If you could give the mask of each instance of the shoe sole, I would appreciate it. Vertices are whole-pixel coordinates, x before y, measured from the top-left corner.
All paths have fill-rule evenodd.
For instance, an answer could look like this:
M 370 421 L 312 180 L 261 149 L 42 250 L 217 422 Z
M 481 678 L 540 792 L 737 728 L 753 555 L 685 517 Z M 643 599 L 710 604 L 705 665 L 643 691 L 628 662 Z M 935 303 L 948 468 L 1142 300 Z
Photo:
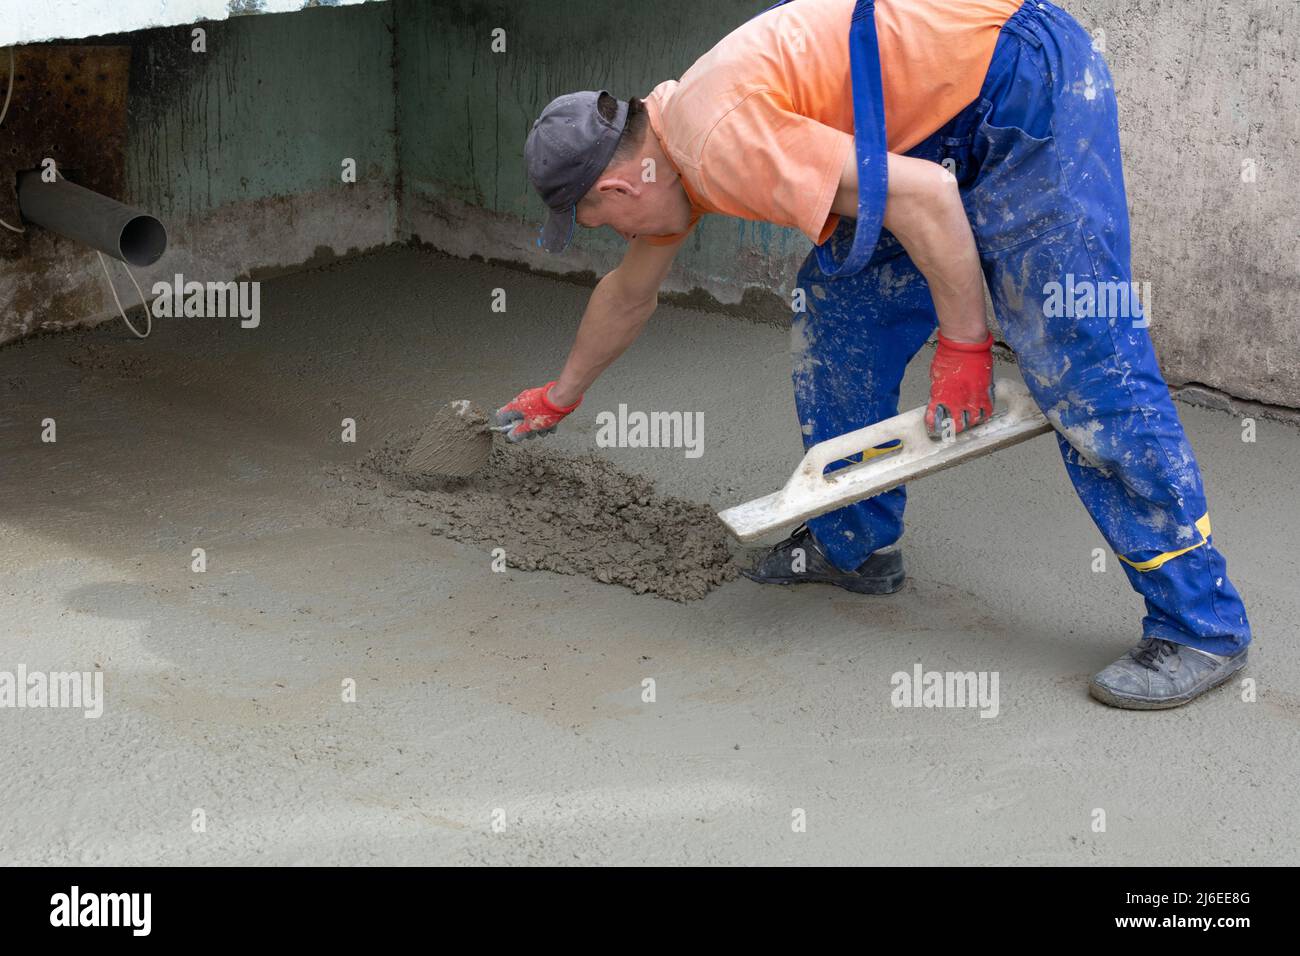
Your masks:
M 891 594 L 900 590 L 905 580 L 905 572 L 901 571 L 894 575 L 875 578 L 851 578 L 837 579 L 809 576 L 790 578 L 768 577 L 756 574 L 749 570 L 742 570 L 741 574 L 746 578 L 760 584 L 792 585 L 814 583 L 833 585 L 855 593 L 877 595 Z
M 1115 693 L 1094 681 L 1089 683 L 1089 693 L 1095 699 L 1114 708 L 1133 710 L 1151 710 L 1170 709 L 1182 706 L 1222 685 L 1245 667 L 1247 660 L 1244 656 L 1239 662 L 1204 686 L 1179 696 L 1160 700 L 1127 696 Z

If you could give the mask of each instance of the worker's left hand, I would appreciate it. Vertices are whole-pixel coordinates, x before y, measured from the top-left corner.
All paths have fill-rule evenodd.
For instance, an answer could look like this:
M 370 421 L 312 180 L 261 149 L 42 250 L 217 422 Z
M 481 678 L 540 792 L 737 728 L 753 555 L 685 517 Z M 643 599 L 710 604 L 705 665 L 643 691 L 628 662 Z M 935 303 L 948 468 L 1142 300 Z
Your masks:
M 993 414 L 992 356 L 993 337 L 990 333 L 985 341 L 977 343 L 955 342 L 939 332 L 936 352 L 930 370 L 931 384 L 930 397 L 925 416 L 926 427 L 931 438 L 937 440 L 944 437 L 944 419 L 952 419 L 952 435 L 988 420 Z

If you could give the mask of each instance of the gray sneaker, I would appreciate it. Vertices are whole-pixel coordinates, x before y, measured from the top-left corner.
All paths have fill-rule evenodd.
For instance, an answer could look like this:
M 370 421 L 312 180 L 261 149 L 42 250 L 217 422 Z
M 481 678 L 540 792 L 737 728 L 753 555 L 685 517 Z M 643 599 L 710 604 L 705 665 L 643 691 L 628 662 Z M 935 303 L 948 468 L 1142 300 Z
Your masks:
M 1184 704 L 1226 681 L 1246 665 L 1248 648 L 1244 648 L 1231 657 L 1215 655 L 1162 639 L 1146 638 L 1124 656 L 1095 675 L 1089 685 L 1090 695 L 1107 705 L 1127 709 L 1167 709 Z
M 854 571 L 842 572 L 826 557 L 807 526 L 803 524 L 788 538 L 778 544 L 756 561 L 751 569 L 742 569 L 741 574 L 757 583 L 772 584 L 822 583 L 832 584 L 854 592 L 868 594 L 891 594 L 902 588 L 905 577 L 901 548 L 896 544 L 875 551 Z

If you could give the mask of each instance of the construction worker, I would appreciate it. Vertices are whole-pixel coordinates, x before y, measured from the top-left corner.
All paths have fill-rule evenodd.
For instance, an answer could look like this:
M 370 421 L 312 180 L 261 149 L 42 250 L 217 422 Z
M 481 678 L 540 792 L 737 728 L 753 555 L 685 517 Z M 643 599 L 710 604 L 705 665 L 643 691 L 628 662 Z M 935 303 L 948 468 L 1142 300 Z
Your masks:
M 992 413 L 992 337 L 985 322 L 984 285 L 1033 397 L 1055 428 L 1067 471 L 1082 501 L 1147 605 L 1139 644 L 1091 679 L 1092 696 L 1119 708 L 1154 709 L 1181 705 L 1231 677 L 1246 664 L 1250 634 L 1245 609 L 1214 544 L 1199 469 L 1159 369 L 1140 307 L 1098 308 L 1098 292 L 1132 285 L 1129 230 L 1112 76 L 1088 33 L 1059 7 L 1035 0 L 793 0 L 768 9 L 728 35 L 678 79 L 659 84 L 642 102 L 589 91 L 562 96 L 548 105 L 529 133 L 524 152 L 530 180 L 551 211 L 538 242 L 553 253 L 564 250 L 576 226 L 611 226 L 629 243 L 620 265 L 598 281 L 566 363 L 555 381 L 523 392 L 496 413 L 512 441 L 552 432 L 603 370 L 631 344 L 655 309 L 659 287 L 680 245 L 703 213 L 719 213 L 799 229 L 814 245 L 797 277 L 806 311 L 795 313 L 792 332 L 795 400 L 806 447 L 896 414 L 904 366 L 938 328 L 926 421 L 933 435 L 977 426 Z M 756 563 L 746 576 L 763 583 L 825 582 L 866 594 L 897 591 L 905 575 L 899 545 L 906 490 L 901 488 L 811 520 Z

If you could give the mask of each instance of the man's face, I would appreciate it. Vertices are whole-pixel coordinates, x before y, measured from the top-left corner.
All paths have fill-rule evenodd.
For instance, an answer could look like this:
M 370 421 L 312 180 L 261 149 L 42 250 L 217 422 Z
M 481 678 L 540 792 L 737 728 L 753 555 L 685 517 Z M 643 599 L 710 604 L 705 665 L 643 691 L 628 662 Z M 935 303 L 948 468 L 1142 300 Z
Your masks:
M 607 170 L 576 208 L 576 222 L 585 228 L 611 227 L 628 242 L 639 236 L 673 235 L 685 231 L 690 221 L 690 207 L 689 200 L 676 175 L 672 174 L 669 182 L 651 181 L 643 183 L 638 164 L 632 163 Z

